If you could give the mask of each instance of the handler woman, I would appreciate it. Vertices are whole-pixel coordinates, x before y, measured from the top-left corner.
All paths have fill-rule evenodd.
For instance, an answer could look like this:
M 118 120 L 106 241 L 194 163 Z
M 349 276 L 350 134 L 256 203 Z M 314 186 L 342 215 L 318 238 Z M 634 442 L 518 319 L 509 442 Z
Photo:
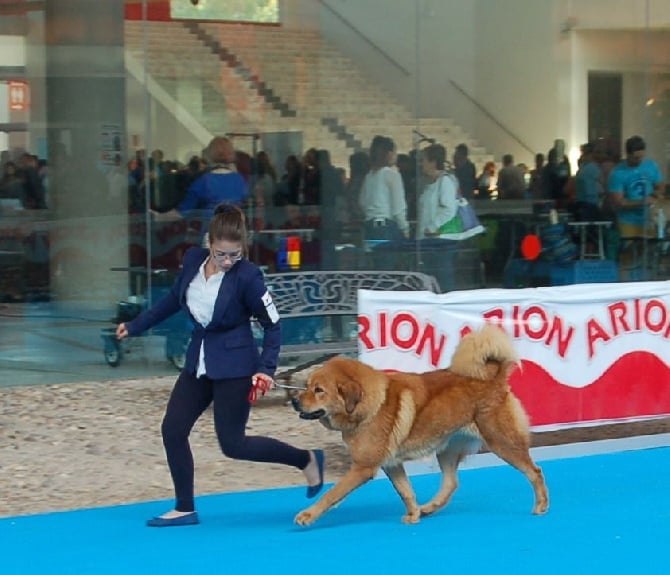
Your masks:
M 248 260 L 247 230 L 243 213 L 239 208 L 226 204 L 217 206 L 208 228 L 208 248 L 193 247 L 185 253 L 182 270 L 168 294 L 153 307 L 129 322 L 119 324 L 115 333 L 119 339 L 140 334 L 184 308 L 195 325 L 186 355 L 186 364 L 179 376 L 169 399 L 162 425 L 162 436 L 176 495 L 175 509 L 147 521 L 147 525 L 153 527 L 192 525 L 200 523 L 194 504 L 194 464 L 188 438 L 193 425 L 212 401 L 216 434 L 224 455 L 234 459 L 285 464 L 302 470 L 307 480 L 307 497 L 315 497 L 323 485 L 324 456 L 321 450 L 302 450 L 272 438 L 245 435 L 251 402 L 272 387 L 280 346 L 280 326 L 278 313 L 264 282 L 261 270 Z M 263 345 L 260 353 L 253 337 L 251 327 L 251 317 L 256 318 L 263 329 Z

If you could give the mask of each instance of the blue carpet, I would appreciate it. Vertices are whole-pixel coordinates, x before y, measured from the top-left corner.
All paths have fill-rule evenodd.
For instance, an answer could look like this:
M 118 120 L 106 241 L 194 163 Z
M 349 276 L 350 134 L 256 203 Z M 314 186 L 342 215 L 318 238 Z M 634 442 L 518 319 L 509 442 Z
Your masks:
M 461 485 L 448 508 L 411 526 L 401 524 L 402 504 L 387 480 L 376 480 L 360 488 L 310 528 L 299 528 L 292 523 L 295 513 L 307 505 L 302 487 L 200 497 L 198 503 L 201 526 L 150 530 L 144 526 L 144 519 L 168 510 L 171 502 L 164 501 L 0 519 L 0 573 L 7 575 L 40 573 L 59 574 L 182 574 L 204 573 L 277 575 L 285 573 L 336 574 L 453 573 L 573 574 L 670 573 L 670 556 L 666 547 L 670 533 L 670 447 L 541 462 L 551 495 L 551 507 L 547 516 L 531 516 L 532 490 L 522 475 L 508 466 L 464 470 L 460 472 Z M 421 502 L 432 496 L 440 478 L 433 474 L 411 478 Z

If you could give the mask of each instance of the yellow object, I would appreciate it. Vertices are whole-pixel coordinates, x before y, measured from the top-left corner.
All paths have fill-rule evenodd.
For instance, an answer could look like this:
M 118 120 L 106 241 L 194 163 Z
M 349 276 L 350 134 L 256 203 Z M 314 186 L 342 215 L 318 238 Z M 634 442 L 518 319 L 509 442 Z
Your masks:
M 287 254 L 287 262 L 290 268 L 299 269 L 300 265 L 300 260 L 301 260 L 299 251 L 289 251 Z

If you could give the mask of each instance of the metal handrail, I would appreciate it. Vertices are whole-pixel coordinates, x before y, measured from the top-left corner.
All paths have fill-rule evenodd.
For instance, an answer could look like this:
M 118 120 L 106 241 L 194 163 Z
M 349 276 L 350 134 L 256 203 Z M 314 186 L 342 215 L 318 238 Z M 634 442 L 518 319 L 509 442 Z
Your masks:
M 461 94 L 473 104 L 502 130 L 510 137 L 533 156 L 535 155 L 535 151 L 515 134 L 506 126 L 499 121 L 493 114 L 472 96 L 462 87 L 452 79 L 448 77 L 448 82 Z

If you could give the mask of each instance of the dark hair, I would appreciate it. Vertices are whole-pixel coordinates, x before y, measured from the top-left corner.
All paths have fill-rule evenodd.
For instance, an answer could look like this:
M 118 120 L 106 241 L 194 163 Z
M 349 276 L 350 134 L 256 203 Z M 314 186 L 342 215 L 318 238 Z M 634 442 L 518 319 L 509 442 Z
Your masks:
M 245 216 L 241 209 L 234 205 L 229 203 L 222 203 L 216 206 L 208 227 L 209 242 L 220 241 L 238 242 L 241 244 L 242 254 L 246 257 L 248 254 L 248 242 L 246 220 Z
M 355 152 L 349 156 L 349 160 L 350 176 L 358 176 L 365 175 L 369 170 L 370 164 L 369 157 L 367 152 L 359 151 L 360 152 Z
M 395 150 L 395 142 L 389 137 L 377 135 L 372 140 L 369 153 L 371 169 L 375 170 L 387 165 L 387 155 Z
M 197 155 L 193 155 L 190 159 L 188 163 L 188 168 L 192 171 L 196 171 L 196 172 L 200 170 L 200 159 Z
M 446 151 L 445 147 L 440 144 L 431 144 L 423 150 L 423 154 L 425 158 L 429 161 L 434 162 L 438 170 L 445 170 L 446 155 Z
M 270 176 L 275 183 L 277 179 L 276 172 L 271 162 L 268 154 L 264 151 L 259 151 L 256 155 L 256 170 L 258 175 L 264 175 L 266 174 Z
M 461 143 L 456 146 L 455 150 L 456 152 L 461 154 L 464 156 L 468 156 L 469 151 L 468 147 L 465 143 Z
M 325 149 L 319 149 L 316 154 L 317 162 L 318 169 L 322 169 L 332 165 L 331 158 L 329 150 Z
M 582 154 L 591 154 L 595 151 L 595 147 L 593 143 L 589 142 L 585 142 L 581 147 Z
M 633 136 L 626 140 L 625 147 L 626 154 L 632 154 L 639 151 L 644 151 L 646 148 L 646 144 L 643 138 L 639 136 Z

